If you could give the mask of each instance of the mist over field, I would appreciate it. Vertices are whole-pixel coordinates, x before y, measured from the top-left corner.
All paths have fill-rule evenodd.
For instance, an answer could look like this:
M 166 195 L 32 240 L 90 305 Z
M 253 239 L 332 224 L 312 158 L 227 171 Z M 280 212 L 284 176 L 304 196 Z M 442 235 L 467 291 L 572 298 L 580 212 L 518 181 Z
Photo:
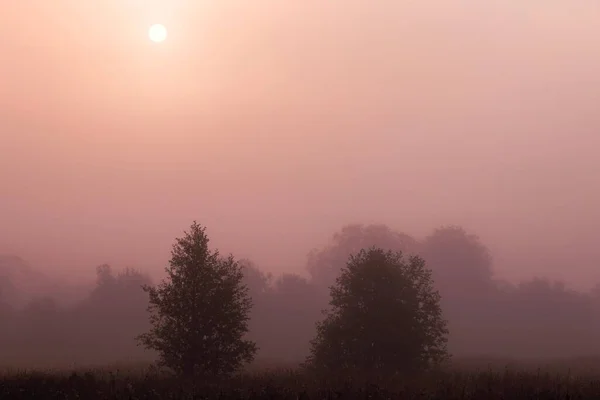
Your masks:
M 216 2 L 183 0 L 143 2 L 107 1 L 6 2 L 0 5 L 0 195 L 0 365 L 59 365 L 150 361 L 154 355 L 136 346 L 133 337 L 147 329 L 147 297 L 139 285 L 162 280 L 173 240 L 195 219 L 205 225 L 214 247 L 243 261 L 254 304 L 249 335 L 259 344 L 258 361 L 290 364 L 303 360 L 329 297 L 328 289 L 350 254 L 373 245 L 423 256 L 433 273 L 450 331 L 449 351 L 457 357 L 538 358 L 600 356 L 600 245 L 600 160 L 596 155 L 600 144 L 600 23 L 600 2 L 432 0 L 413 2 L 320 1 L 284 2 L 272 0 Z M 147 41 L 146 28 L 159 20 L 169 28 L 169 38 L 158 46 Z
M 597 338 L 600 333 L 600 290 L 576 291 L 562 283 L 541 277 L 513 284 L 495 277 L 491 254 L 479 238 L 456 226 L 440 227 L 421 240 L 383 225 L 344 225 L 328 242 L 308 254 L 304 271 L 270 275 L 249 259 L 238 260 L 244 269 L 244 279 L 253 302 L 248 335 L 259 347 L 255 362 L 259 365 L 295 365 L 307 358 L 310 342 L 316 333 L 315 324 L 323 318 L 321 311 L 328 308 L 329 289 L 351 255 L 373 246 L 424 257 L 427 267 L 432 269 L 435 287 L 441 295 L 442 310 L 450 331 L 448 349 L 457 360 L 498 359 L 504 362 L 577 358 L 591 359 L 600 354 Z M 16 366 L 50 366 L 133 364 L 153 361 L 155 354 L 136 346 L 134 338 L 148 329 L 148 295 L 141 290 L 142 285 L 158 283 L 157 279 L 140 270 L 127 268 L 120 270 L 104 263 L 96 268 L 96 281 L 89 284 L 68 283 L 50 275 L 38 272 L 19 257 L 2 256 L 0 260 L 2 302 L 0 312 L 5 324 L 0 339 L 4 364 Z

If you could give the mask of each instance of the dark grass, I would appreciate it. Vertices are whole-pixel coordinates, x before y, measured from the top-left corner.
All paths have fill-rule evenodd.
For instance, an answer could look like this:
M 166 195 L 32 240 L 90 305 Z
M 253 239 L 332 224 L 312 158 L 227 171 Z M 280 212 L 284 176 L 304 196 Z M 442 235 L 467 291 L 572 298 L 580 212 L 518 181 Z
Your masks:
M 558 369 L 548 361 L 548 368 L 535 367 L 533 363 L 526 365 L 505 365 L 503 369 L 498 361 L 494 364 L 489 360 L 472 361 L 457 363 L 444 370 L 409 378 L 396 378 L 384 381 L 375 377 L 368 381 L 363 377 L 353 379 L 310 376 L 296 369 L 256 369 L 220 382 L 183 382 L 162 371 L 146 366 L 110 370 L 106 369 L 78 370 L 74 372 L 60 371 L 14 371 L 5 373 L 0 380 L 0 399 L 163 399 L 273 399 L 306 400 L 353 399 L 480 399 L 484 400 L 555 399 L 600 399 L 600 375 L 583 368 L 579 370 L 568 368 Z

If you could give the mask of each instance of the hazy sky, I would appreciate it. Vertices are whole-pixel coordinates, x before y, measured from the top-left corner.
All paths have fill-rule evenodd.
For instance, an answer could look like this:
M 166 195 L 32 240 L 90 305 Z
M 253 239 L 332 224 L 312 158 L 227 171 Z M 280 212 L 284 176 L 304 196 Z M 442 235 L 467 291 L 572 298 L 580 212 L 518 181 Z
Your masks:
M 17 253 L 45 270 L 86 277 L 102 262 L 160 271 L 167 259 L 173 239 L 195 219 L 206 225 L 215 245 L 277 272 L 301 268 L 307 251 L 322 244 L 345 223 L 380 222 L 421 237 L 441 224 L 459 224 L 479 235 L 494 253 L 498 275 L 514 280 L 541 274 L 585 286 L 600 279 L 600 178 L 600 73 L 600 5 L 599 1 L 435 0 L 420 1 L 142 0 L 2 1 L 0 12 L 0 253 Z M 147 28 L 155 21 L 167 25 L 168 40 L 158 46 L 147 39 Z

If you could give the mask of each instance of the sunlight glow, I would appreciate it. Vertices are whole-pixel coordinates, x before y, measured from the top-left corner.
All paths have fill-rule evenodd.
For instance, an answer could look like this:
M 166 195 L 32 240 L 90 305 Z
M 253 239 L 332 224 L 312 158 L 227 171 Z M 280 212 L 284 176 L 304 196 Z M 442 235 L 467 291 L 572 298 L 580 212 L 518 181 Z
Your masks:
M 148 33 L 149 38 L 154 42 L 159 43 L 164 41 L 167 37 L 167 30 L 165 26 L 161 24 L 154 24 L 149 28 Z

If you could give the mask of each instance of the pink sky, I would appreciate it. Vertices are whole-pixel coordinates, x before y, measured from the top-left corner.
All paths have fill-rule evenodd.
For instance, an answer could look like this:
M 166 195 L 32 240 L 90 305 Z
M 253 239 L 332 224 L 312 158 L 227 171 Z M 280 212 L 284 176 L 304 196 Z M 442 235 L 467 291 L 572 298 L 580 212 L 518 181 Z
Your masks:
M 99 1 L 59 0 L 55 1 L 5 1 L 0 8 L 0 253 L 17 253 L 38 267 L 79 277 L 91 277 L 96 265 L 104 262 L 159 271 L 167 260 L 172 242 L 195 219 L 207 226 L 215 245 L 277 273 L 303 267 L 306 253 L 348 222 L 381 222 L 420 237 L 442 224 L 458 224 L 479 235 L 495 254 L 497 274 L 513 280 L 542 275 L 566 280 L 584 288 L 600 279 L 600 208 L 600 112 L 600 4 L 596 1 L 418 1 L 295 1 L 121 0 Z M 147 39 L 147 27 L 158 21 L 169 28 L 169 40 L 157 46 Z

